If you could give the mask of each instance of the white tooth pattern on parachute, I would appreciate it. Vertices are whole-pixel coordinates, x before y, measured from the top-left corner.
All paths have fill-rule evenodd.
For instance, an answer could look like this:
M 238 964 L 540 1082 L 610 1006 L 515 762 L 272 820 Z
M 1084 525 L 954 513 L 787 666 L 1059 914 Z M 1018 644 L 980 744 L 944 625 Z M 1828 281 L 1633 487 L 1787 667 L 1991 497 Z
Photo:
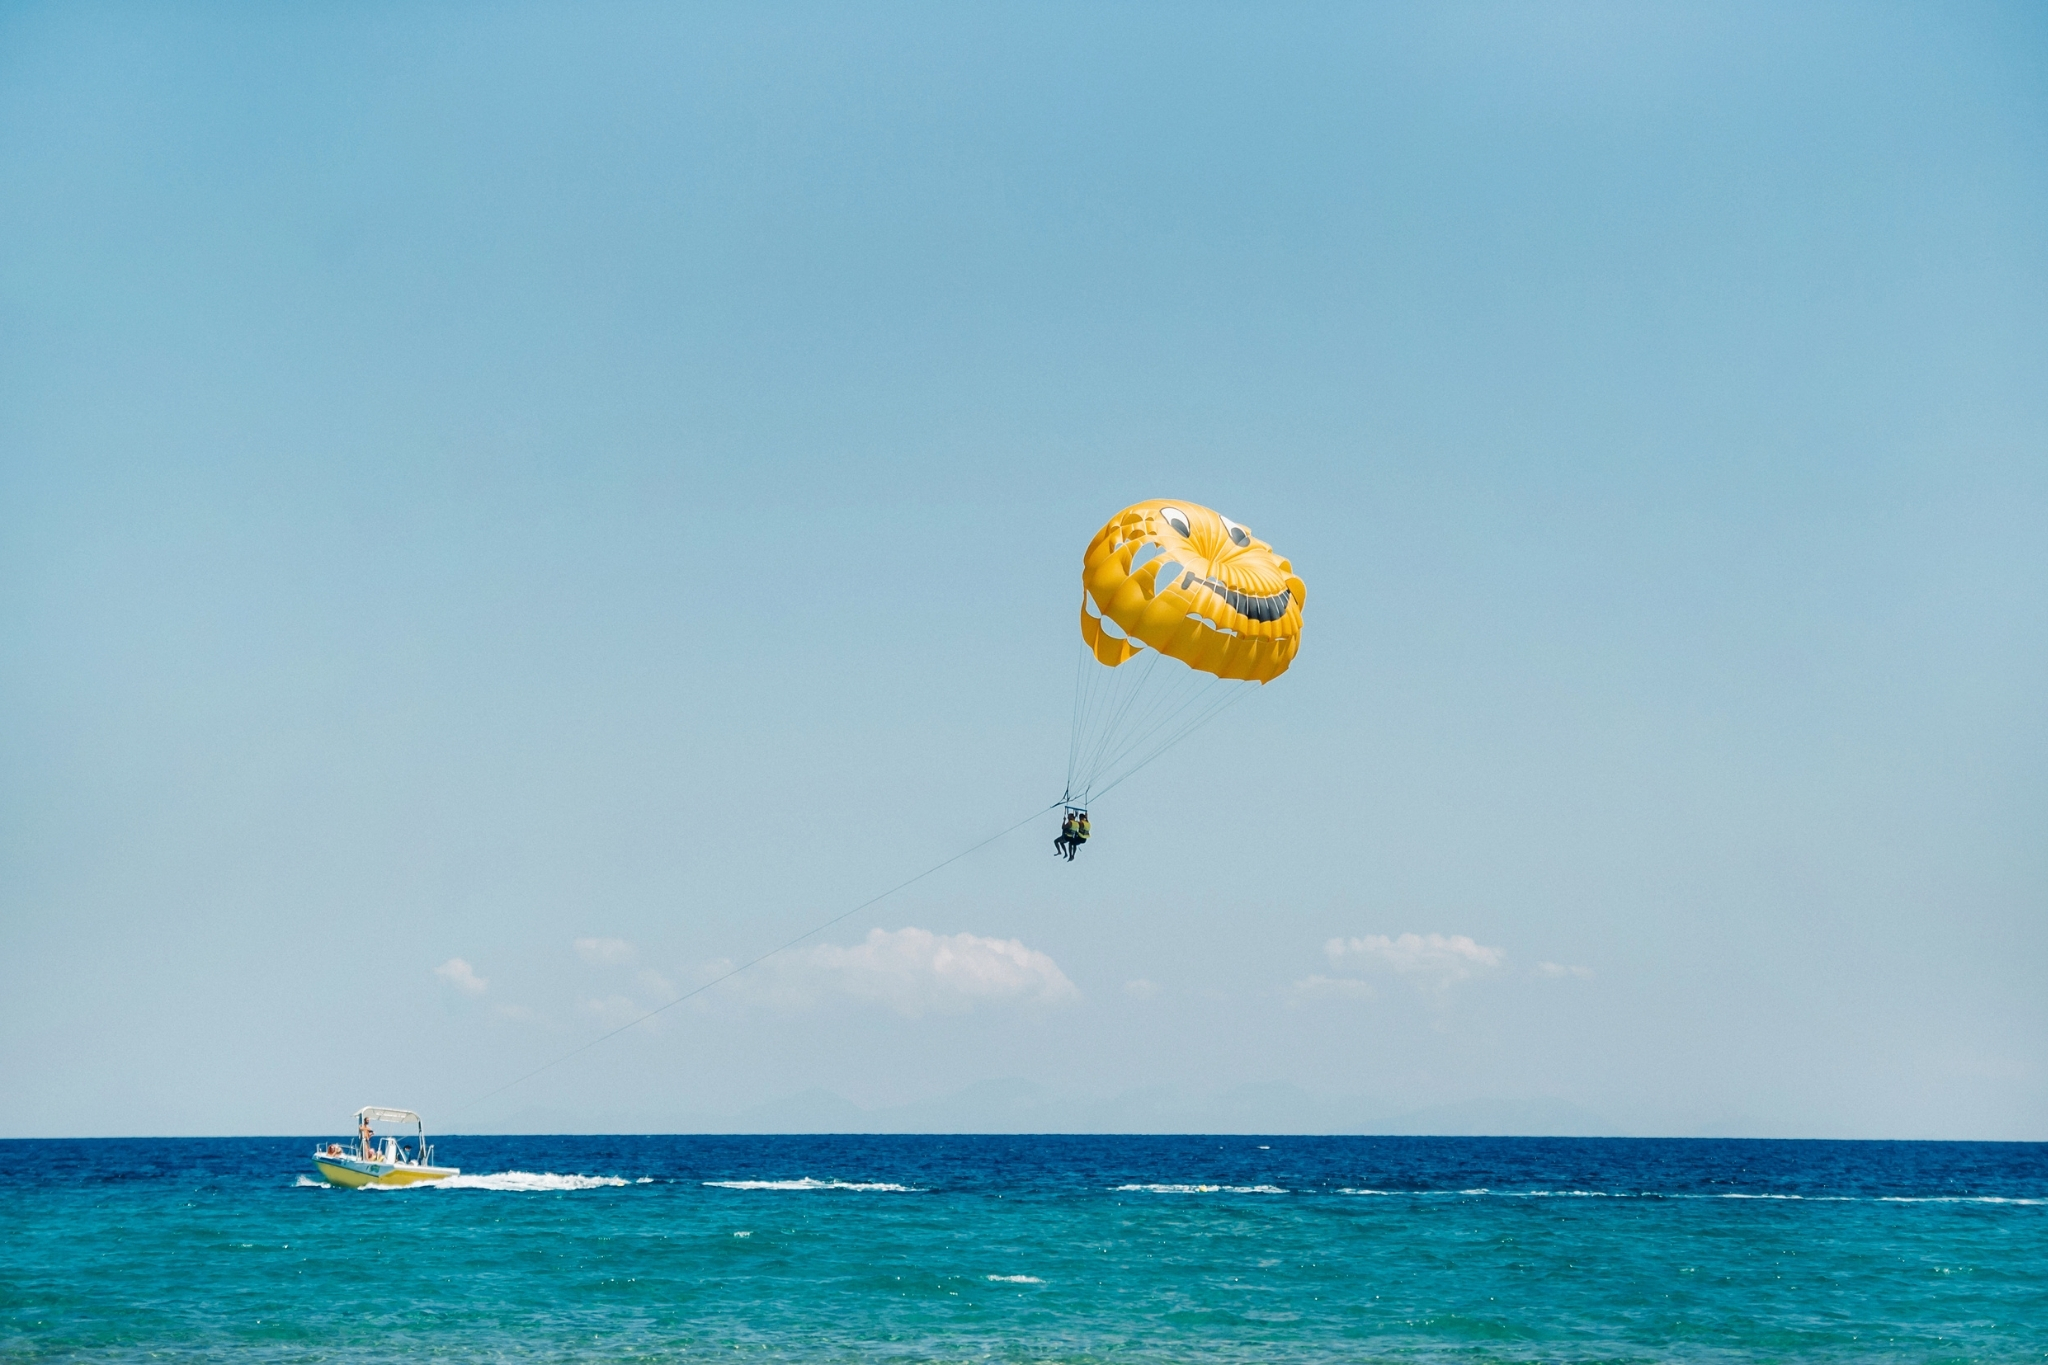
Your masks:
M 1064 800 L 1082 808 L 1157 759 L 1240 699 L 1248 688 L 1285 673 L 1298 650 L 1305 589 L 1290 563 L 1236 522 L 1195 503 L 1135 503 L 1098 530 L 1084 555 L 1081 630 L 1084 646 L 1077 670 Z

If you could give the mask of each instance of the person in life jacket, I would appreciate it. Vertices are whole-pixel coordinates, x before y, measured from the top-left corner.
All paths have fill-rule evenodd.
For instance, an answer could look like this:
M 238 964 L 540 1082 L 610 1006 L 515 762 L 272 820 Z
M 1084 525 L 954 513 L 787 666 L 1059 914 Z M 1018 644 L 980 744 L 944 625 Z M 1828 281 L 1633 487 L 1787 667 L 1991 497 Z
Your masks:
M 1064 816 L 1059 836 L 1054 841 L 1056 856 L 1064 856 L 1070 860 L 1073 856 L 1072 851 L 1077 843 L 1078 827 L 1076 813 L 1070 810 Z
M 1073 860 L 1074 854 L 1080 845 L 1090 838 L 1090 827 L 1088 815 L 1084 810 L 1075 817 L 1075 830 L 1066 855 L 1069 861 Z

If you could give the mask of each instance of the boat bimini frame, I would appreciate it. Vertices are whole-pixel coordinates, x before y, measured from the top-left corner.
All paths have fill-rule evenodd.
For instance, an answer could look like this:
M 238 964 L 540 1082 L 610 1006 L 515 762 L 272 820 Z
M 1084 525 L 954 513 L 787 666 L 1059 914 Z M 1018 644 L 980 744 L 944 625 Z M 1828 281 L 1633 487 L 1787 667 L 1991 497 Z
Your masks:
M 423 1120 L 416 1112 L 372 1106 L 365 1106 L 358 1111 L 356 1117 L 359 1132 L 364 1132 L 380 1124 L 412 1124 L 415 1128 L 415 1137 L 410 1149 L 401 1138 L 389 1135 L 381 1146 L 382 1151 L 401 1160 L 408 1160 L 419 1165 L 431 1165 L 433 1148 L 425 1142 Z M 375 1159 L 366 1151 L 363 1159 Z

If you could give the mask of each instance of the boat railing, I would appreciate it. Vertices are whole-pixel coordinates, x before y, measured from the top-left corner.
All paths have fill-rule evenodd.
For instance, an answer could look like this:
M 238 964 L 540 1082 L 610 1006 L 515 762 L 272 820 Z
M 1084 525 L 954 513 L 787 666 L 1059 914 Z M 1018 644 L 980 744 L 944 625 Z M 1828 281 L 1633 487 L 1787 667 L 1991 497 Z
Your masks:
M 314 1158 L 340 1159 L 378 1164 L 390 1164 L 404 1166 L 426 1166 L 432 1164 L 435 1148 L 430 1144 L 424 1144 L 416 1150 L 404 1144 L 386 1145 L 382 1143 L 373 1144 L 366 1150 L 357 1143 L 328 1143 L 315 1146 Z

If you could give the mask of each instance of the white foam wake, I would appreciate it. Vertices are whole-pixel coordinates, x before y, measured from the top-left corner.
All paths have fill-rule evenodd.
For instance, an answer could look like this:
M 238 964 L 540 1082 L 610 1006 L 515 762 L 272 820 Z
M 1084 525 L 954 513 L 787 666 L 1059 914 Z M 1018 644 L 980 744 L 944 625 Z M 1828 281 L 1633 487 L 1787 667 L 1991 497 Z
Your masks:
M 1021 1284 L 1041 1284 L 1046 1283 L 1042 1278 L 1026 1275 L 1008 1275 L 988 1274 L 985 1279 L 992 1282 L 1014 1283 Z
M 1596 1198 L 1694 1200 L 1712 1199 L 1790 1202 L 1831 1202 L 1946 1203 L 2033 1206 L 2048 1205 L 2048 1199 L 2009 1196 L 1839 1196 L 1768 1192 L 1679 1192 L 1675 1193 L 1581 1190 L 1494 1191 L 1489 1189 L 1392 1191 L 1379 1189 L 1344 1187 L 1334 1192 L 1341 1195 L 1401 1196 L 1423 1198 L 1487 1196 L 1507 1198 Z M 1125 1187 L 1166 1189 L 1173 1187 Z
M 1290 1192 L 1282 1187 L 1266 1184 L 1246 1186 L 1199 1184 L 1172 1184 L 1153 1183 L 1149 1184 L 1128 1184 L 1114 1187 L 1115 1192 L 1141 1192 L 1163 1194 L 1200 1194 L 1219 1193 L 1242 1194 L 1284 1194 Z
M 1567 1189 L 1565 1190 L 1540 1190 L 1517 1192 L 1508 1192 L 1511 1197 L 1544 1198 L 1599 1198 L 1628 1197 L 1608 1191 Z
M 508 1171 L 481 1175 L 459 1175 L 414 1188 L 455 1189 L 469 1189 L 522 1192 L 571 1191 L 625 1186 L 630 1182 L 618 1177 Z
M 835 1180 L 824 1181 L 808 1178 L 793 1180 L 734 1180 L 701 1182 L 708 1187 L 741 1190 L 799 1191 L 818 1190 L 836 1190 L 882 1192 L 917 1192 L 911 1187 L 896 1183 L 878 1182 L 851 1182 Z

